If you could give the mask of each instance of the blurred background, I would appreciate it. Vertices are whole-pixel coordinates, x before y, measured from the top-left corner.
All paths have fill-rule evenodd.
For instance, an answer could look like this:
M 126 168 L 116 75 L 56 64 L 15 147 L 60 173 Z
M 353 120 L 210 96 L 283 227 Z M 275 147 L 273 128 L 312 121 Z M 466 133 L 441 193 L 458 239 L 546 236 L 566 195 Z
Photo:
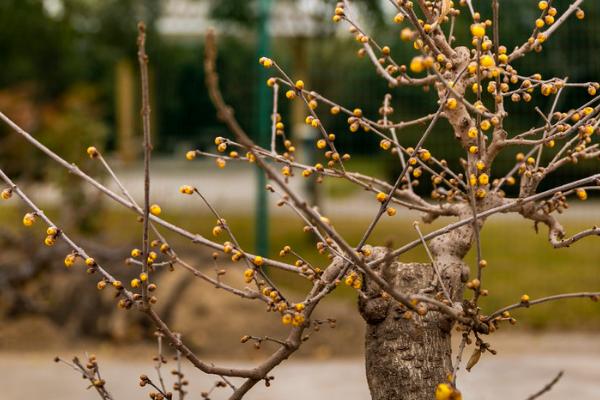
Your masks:
M 265 143 L 260 133 L 270 130 L 271 93 L 264 83 L 270 75 L 256 62 L 261 55 L 275 59 L 293 79 L 303 79 L 308 87 L 349 108 L 359 107 L 374 120 L 385 93 L 392 93 L 395 120 L 411 120 L 436 110 L 434 93 L 413 88 L 390 90 L 367 59 L 357 57 L 358 46 L 344 26 L 330 23 L 335 2 L 327 0 L 0 0 L 0 110 L 59 154 L 115 189 L 103 170 L 84 153 L 89 144 L 100 148 L 136 199 L 142 199 L 140 103 L 136 46 L 136 22 L 143 19 L 147 23 L 154 151 L 152 199 L 162 206 L 165 218 L 208 237 L 215 222 L 205 207 L 176 193 L 181 184 L 195 184 L 226 217 L 243 246 L 275 257 L 286 243 L 317 265 L 326 264 L 302 231 L 302 223 L 262 195 L 260 175 L 246 165 L 230 163 L 222 171 L 210 160 L 185 161 L 184 153 L 191 148 L 214 152 L 213 137 L 229 135 L 218 121 L 205 89 L 203 65 L 204 35 L 211 26 L 217 30 L 219 49 L 218 67 L 223 94 L 243 126 L 256 141 Z M 115 361 L 122 352 L 146 361 L 152 343 L 149 326 L 137 315 L 118 311 L 108 293 L 94 293 L 94 280 L 81 271 L 66 271 L 62 263 L 67 247 L 44 248 L 42 227 L 24 231 L 20 222 L 25 209 L 16 198 L 0 206 L 0 366 L 0 379 L 15 399 L 31 398 L 10 374 L 15 364 L 30 371 L 47 362 L 46 353 L 70 354 L 85 349 L 104 352 Z M 23 186 L 59 224 L 127 282 L 137 274 L 123 263 L 132 247 L 139 247 L 141 228 L 134 215 L 103 199 L 4 126 L 0 127 L 0 167 Z M 490 264 L 484 283 L 491 293 L 481 304 L 488 312 L 515 301 L 525 292 L 534 297 L 570 291 L 598 290 L 600 256 L 594 236 L 564 250 L 552 250 L 543 227 L 537 235 L 531 223 L 510 215 L 491 218 L 483 232 L 484 255 Z M 158 274 L 159 310 L 201 356 L 232 359 L 264 357 L 267 352 L 238 344 L 241 334 L 284 334 L 274 315 L 264 313 L 261 305 L 239 302 L 177 271 Z M 516 339 L 500 339 L 501 345 L 517 359 L 499 358 L 504 367 L 486 367 L 481 379 L 532 359 L 518 357 L 527 349 L 546 359 L 549 367 L 571 364 L 598 377 L 597 346 L 592 344 L 600 326 L 600 310 L 594 303 L 574 300 L 517 312 L 518 326 L 508 328 Z M 568 77 L 570 81 L 597 81 L 600 71 L 600 2 L 584 2 L 585 21 L 569 20 L 541 52 L 516 62 L 514 66 L 524 75 Z M 352 244 L 358 241 L 378 208 L 370 195 L 343 182 L 326 180 L 321 184 L 293 179 L 291 183 L 317 203 Z M 362 322 L 355 310 L 355 293 L 342 288 L 325 304 L 320 316 L 339 320 L 335 331 L 318 332 L 300 356 L 314 361 L 362 356 Z M 399 171 L 398 159 L 386 154 L 373 158 L 380 141 L 365 133 L 349 134 L 345 120 L 323 112 L 321 119 L 327 129 L 337 134 L 338 147 L 353 156 L 348 165 L 353 170 L 392 180 Z M 389 45 L 396 60 L 406 63 L 415 55 L 410 45 L 399 40 L 400 27 L 392 23 L 394 12 L 387 1 L 356 0 L 352 9 L 363 27 L 381 43 Z M 502 0 L 500 41 L 510 49 L 526 40 L 539 13 L 533 1 Z M 281 99 L 279 105 L 287 134 L 295 142 L 299 159 L 310 164 L 320 160 L 314 149 L 314 132 L 306 128 L 302 104 Z M 416 237 L 409 224 L 420 215 L 403 211 L 394 219 L 385 220 L 373 235 L 372 243 L 400 245 Z M 541 123 L 533 105 L 547 111 L 550 99 L 537 95 L 532 103 L 510 105 L 509 133 L 518 133 Z M 574 204 L 563 217 L 564 226 L 571 232 L 600 222 L 599 206 L 590 192 L 590 202 Z M 456 161 L 462 153 L 444 122 L 426 145 L 434 154 Z M 598 159 L 570 166 L 552 175 L 541 188 L 546 188 L 600 171 Z M 200 268 L 213 269 L 210 252 L 170 234 L 170 243 Z M 557 107 L 565 112 L 590 98 L 585 89 L 565 91 Z M 273 278 L 299 298 L 307 286 L 291 277 L 272 270 Z M 500 176 L 514 165 L 515 149 L 500 156 L 493 175 Z M 401 131 L 400 141 L 409 147 L 418 140 L 422 126 Z M 459 43 L 469 40 L 468 19 L 458 18 L 456 32 Z M 345 374 L 360 373 L 360 362 L 332 364 Z M 474 1 L 484 18 L 491 17 L 490 1 Z M 422 248 L 404 255 L 405 260 L 426 261 Z M 60 393 L 63 398 L 78 398 L 78 389 Z M 560 13 L 569 5 L 565 0 L 555 2 Z M 428 178 L 417 189 L 429 194 Z M 423 230 L 434 229 L 449 221 L 443 219 Z M 232 282 L 243 286 L 241 278 L 232 275 Z M 542 345 L 539 335 L 549 339 L 550 345 Z M 589 380 L 583 379 L 575 386 L 582 388 Z M 222 310 L 227 309 L 229 317 L 223 322 Z

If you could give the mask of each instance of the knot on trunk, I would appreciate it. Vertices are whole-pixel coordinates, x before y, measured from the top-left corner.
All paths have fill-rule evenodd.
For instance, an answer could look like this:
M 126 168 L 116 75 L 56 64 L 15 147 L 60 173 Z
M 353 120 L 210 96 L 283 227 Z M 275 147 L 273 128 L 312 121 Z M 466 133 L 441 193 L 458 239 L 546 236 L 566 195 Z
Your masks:
M 451 349 L 450 340 L 453 321 L 444 314 L 430 310 L 424 316 L 411 311 L 382 292 L 375 282 L 365 279 L 363 295 L 359 297 L 359 311 L 367 324 L 365 347 L 367 378 L 373 400 L 418 400 L 434 398 L 435 386 L 446 379 L 447 374 L 451 371 Z M 396 289 L 406 295 L 426 293 L 435 295 L 441 289 L 437 276 L 431 263 L 405 263 L 391 260 L 386 264 L 377 267 L 376 272 Z M 462 298 L 463 284 L 462 280 L 463 270 L 466 266 L 458 257 L 446 255 L 442 262 L 436 261 L 443 283 L 454 300 Z M 379 258 L 385 255 L 386 248 L 375 248 L 371 257 Z

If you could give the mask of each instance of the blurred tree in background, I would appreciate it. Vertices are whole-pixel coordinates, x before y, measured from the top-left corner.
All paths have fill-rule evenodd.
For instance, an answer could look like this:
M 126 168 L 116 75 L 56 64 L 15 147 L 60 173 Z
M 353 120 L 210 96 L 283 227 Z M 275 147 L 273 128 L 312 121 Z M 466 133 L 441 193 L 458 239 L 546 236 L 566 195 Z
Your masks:
M 93 142 L 111 144 L 114 138 L 114 92 L 114 66 L 119 59 L 128 58 L 135 60 L 136 42 L 123 39 L 135 36 L 137 20 L 144 19 L 152 23 L 158 17 L 159 1 L 123 0 L 94 1 L 86 0 L 5 0 L 0 3 L 0 53 L 3 61 L 0 79 L 0 104 L 3 112 L 11 115 L 55 150 L 67 155 L 68 159 L 87 168 L 92 167 L 81 150 Z M 43 168 L 48 161 L 35 156 L 36 150 L 26 146 L 4 127 L 0 129 L 0 157 L 12 161 L 7 167 L 14 174 L 30 180 L 41 178 L 51 178 L 69 190 L 72 195 L 65 198 L 73 205 L 64 209 L 73 211 L 61 218 L 84 230 L 93 230 L 90 215 L 98 205 L 95 200 L 85 195 L 79 185 L 73 185 L 74 178 L 64 171 L 54 171 L 55 176 L 42 176 L 48 169 Z

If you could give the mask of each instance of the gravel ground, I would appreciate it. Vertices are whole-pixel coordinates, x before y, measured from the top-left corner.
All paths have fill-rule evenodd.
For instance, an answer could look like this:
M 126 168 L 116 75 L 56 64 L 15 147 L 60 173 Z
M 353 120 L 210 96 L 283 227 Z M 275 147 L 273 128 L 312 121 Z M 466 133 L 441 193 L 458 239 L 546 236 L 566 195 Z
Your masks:
M 600 342 L 596 334 L 565 334 L 537 335 L 528 334 L 500 335 L 495 338 L 495 347 L 499 352 L 497 356 L 486 355 L 471 373 L 461 372 L 457 378 L 465 399 L 491 400 L 500 399 L 525 399 L 545 385 L 561 370 L 565 372 L 564 376 L 551 392 L 545 395 L 543 399 L 563 399 L 592 400 L 600 398 Z M 361 359 L 345 359 L 341 360 L 293 360 L 286 363 L 274 372 L 275 378 L 270 389 L 261 384 L 246 398 L 252 400 L 317 400 L 321 399 L 366 400 L 369 396 L 364 375 L 364 367 Z M 0 353 L 0 376 L 1 398 L 15 400 L 46 399 L 77 400 L 95 399 L 96 393 L 85 390 L 87 384 L 78 378 L 77 374 L 64 366 L 55 365 L 52 361 L 53 354 L 27 353 Z M 147 399 L 147 390 L 137 387 L 137 378 L 142 372 L 154 377 L 154 371 L 150 362 L 127 356 L 121 359 L 112 351 L 104 353 L 100 351 L 99 355 L 102 372 L 115 399 Z M 185 366 L 187 377 L 192 381 L 189 399 L 200 399 L 200 392 L 211 387 L 214 379 L 205 375 L 195 373 L 190 367 Z M 225 399 L 227 391 L 220 389 L 211 396 L 212 400 Z M 241 365 L 228 361 L 222 364 Z M 171 367 L 166 366 L 166 376 Z

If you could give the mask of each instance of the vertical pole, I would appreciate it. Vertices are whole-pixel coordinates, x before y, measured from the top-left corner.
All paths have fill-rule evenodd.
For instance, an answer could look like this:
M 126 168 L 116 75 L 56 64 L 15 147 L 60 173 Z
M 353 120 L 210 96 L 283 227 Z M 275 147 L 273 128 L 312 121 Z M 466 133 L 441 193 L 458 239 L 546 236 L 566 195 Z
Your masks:
M 135 99 L 135 87 L 133 68 L 129 60 L 122 59 L 116 63 L 116 88 L 115 86 L 116 100 L 117 138 L 117 147 L 119 155 L 122 161 L 128 163 L 134 161 L 138 154 L 138 142 L 135 137 L 135 128 L 136 114 L 134 109 Z
M 255 233 L 255 238 L 256 254 L 267 255 L 269 248 L 269 222 L 267 193 L 265 189 L 266 181 L 266 177 L 263 171 L 257 168 L 257 187 Z M 265 147 L 269 146 L 270 133 L 269 108 L 270 101 L 268 88 L 265 83 L 266 79 L 268 78 L 266 69 L 258 67 L 257 94 L 257 99 L 258 109 L 256 114 L 258 135 L 257 141 L 258 145 Z M 258 57 L 265 56 L 269 56 L 270 45 L 269 28 L 270 12 L 271 0 L 260 0 L 259 18 L 258 25 L 258 44 L 257 49 Z

